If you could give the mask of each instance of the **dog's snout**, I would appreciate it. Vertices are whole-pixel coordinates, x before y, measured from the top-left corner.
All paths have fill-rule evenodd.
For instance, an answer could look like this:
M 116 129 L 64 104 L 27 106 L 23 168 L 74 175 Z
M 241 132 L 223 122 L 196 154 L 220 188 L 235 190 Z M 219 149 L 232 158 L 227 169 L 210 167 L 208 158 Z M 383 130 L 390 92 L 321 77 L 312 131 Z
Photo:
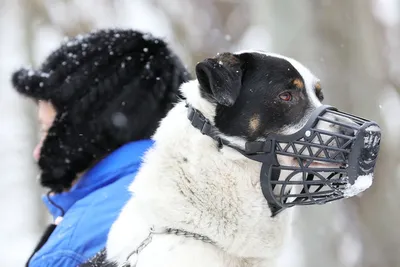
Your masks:
M 343 126 L 339 126 L 339 130 L 338 128 L 340 134 L 351 137 L 354 137 L 355 133 L 354 129 L 353 129 L 349 127 Z
M 352 128 L 344 126 L 339 126 L 338 129 L 339 134 L 340 134 L 343 136 L 338 138 L 339 146 L 339 147 L 346 148 L 346 144 L 348 143 L 349 139 L 350 138 L 355 136 L 355 132 Z M 347 137 L 344 137 L 345 136 Z

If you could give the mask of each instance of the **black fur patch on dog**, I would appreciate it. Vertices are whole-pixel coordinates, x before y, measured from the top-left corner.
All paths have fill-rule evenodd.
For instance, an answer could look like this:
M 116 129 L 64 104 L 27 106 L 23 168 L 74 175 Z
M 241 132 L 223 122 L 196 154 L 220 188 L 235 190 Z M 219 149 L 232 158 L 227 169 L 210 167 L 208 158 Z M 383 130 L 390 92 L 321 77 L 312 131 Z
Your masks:
M 312 107 L 302 75 L 298 71 L 289 61 L 279 57 L 270 56 L 260 53 L 249 53 L 235 54 L 225 53 L 213 58 L 208 59 L 197 64 L 196 71 L 203 97 L 217 104 L 215 122 L 218 129 L 223 133 L 229 136 L 236 136 L 244 138 L 249 141 L 253 141 L 272 132 L 277 132 L 302 120 Z M 321 100 L 321 94 L 319 89 L 318 96 Z
M 149 138 L 155 131 L 160 121 L 181 97 L 178 89 L 182 83 L 189 80 L 190 76 L 178 57 L 171 51 L 163 40 L 136 31 L 115 29 L 98 31 L 69 40 L 49 56 L 38 70 L 21 69 L 13 74 L 12 83 L 18 92 L 33 99 L 50 101 L 56 108 L 57 116 L 43 144 L 39 165 L 42 171 L 41 184 L 56 192 L 69 188 L 78 174 L 109 153 L 130 141 Z
M 105 247 L 104 249 L 99 252 L 93 257 L 84 263 L 78 266 L 81 267 L 117 267 L 117 264 L 107 261 L 107 255 Z M 125 266 L 123 267 L 127 267 L 129 266 Z

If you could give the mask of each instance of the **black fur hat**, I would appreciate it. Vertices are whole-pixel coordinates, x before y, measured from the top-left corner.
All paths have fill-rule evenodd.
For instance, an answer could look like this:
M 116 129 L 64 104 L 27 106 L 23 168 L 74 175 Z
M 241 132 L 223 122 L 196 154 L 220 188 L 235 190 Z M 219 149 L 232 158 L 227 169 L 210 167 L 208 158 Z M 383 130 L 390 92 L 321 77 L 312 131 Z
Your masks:
M 91 166 L 95 161 L 128 142 L 151 137 L 161 120 L 181 96 L 178 89 L 182 83 L 190 80 L 190 75 L 177 56 L 170 50 L 165 42 L 150 35 L 131 30 L 112 29 L 96 31 L 67 41 L 58 49 L 52 53 L 38 69 L 20 69 L 13 74 L 12 83 L 18 92 L 33 99 L 50 101 L 56 109 L 57 115 L 42 146 L 39 164 L 41 171 L 41 184 L 56 192 L 69 188 L 78 174 Z

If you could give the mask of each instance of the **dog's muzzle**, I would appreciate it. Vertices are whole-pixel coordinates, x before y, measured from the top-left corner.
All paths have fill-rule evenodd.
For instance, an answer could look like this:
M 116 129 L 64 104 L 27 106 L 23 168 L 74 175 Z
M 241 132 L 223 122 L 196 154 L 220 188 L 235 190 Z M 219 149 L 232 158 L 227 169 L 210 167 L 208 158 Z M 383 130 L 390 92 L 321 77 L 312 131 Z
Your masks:
M 218 136 L 218 130 L 197 110 L 188 105 L 189 112 L 188 117 L 194 127 L 198 128 L 202 133 L 211 137 L 216 140 L 222 145 L 226 145 L 233 148 L 249 158 L 263 163 L 260 175 L 262 193 L 266 199 L 272 211 L 273 216 L 286 208 L 298 205 L 306 205 L 321 204 L 357 195 L 371 186 L 376 162 L 380 145 L 381 133 L 380 128 L 377 123 L 340 111 L 333 107 L 324 105 L 314 110 L 307 122 L 300 130 L 291 135 L 269 134 L 264 141 L 246 142 L 244 150 L 235 146 L 224 139 Z

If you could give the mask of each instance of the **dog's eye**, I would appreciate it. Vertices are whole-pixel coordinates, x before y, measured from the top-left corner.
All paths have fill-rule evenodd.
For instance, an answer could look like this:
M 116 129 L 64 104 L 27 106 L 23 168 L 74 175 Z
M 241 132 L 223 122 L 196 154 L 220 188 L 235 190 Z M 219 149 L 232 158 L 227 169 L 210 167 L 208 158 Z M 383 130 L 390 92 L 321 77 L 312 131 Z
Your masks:
M 291 101 L 292 99 L 292 94 L 287 92 L 280 94 L 279 97 L 281 100 L 286 101 Z

